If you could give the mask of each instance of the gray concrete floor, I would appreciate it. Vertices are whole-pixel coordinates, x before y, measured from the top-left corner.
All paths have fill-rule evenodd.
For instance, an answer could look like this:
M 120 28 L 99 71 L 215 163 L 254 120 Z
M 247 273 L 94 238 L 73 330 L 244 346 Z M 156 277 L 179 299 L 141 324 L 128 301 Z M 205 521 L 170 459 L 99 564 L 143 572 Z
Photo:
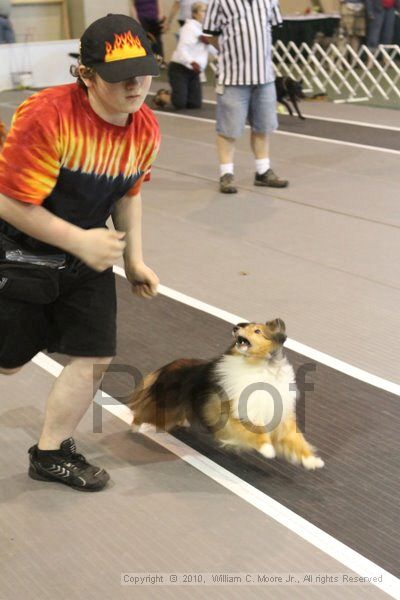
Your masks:
M 32 362 L 10 382 L 0 378 L 1 413 L 0 418 L 0 439 L 3 445 L 0 460 L 0 600 L 103 600 L 137 598 L 202 598 L 223 599 L 260 598 L 318 600 L 332 599 L 356 600 L 360 598 L 378 600 L 389 596 L 370 586 L 172 586 L 120 586 L 121 573 L 289 573 L 352 574 L 348 569 L 172 454 L 139 434 L 132 435 L 123 422 L 104 413 L 102 434 L 93 433 L 92 412 L 87 413 L 76 432 L 80 449 L 92 463 L 101 465 L 112 473 L 112 486 L 99 494 L 84 494 L 58 484 L 33 481 L 27 477 L 27 448 L 37 440 L 43 415 L 44 401 L 54 379 Z
M 160 154 L 154 166 L 152 184 L 143 187 L 145 210 L 145 256 L 165 285 L 252 320 L 280 314 L 287 321 L 290 337 L 389 380 L 400 382 L 396 361 L 392 357 L 400 350 L 397 336 L 392 334 L 399 329 L 399 266 L 397 258 L 400 253 L 399 224 L 400 220 L 398 155 L 308 139 L 275 135 L 272 142 L 272 162 L 277 172 L 291 181 L 288 190 L 263 190 L 252 185 L 254 166 L 248 147 L 248 131 L 237 145 L 236 160 L 236 177 L 240 190 L 236 196 L 224 196 L 217 192 L 218 164 L 214 141 L 214 124 L 158 114 L 163 138 Z M 331 105 L 330 115 L 343 114 L 346 107 L 354 117 L 355 106 Z M 386 119 L 394 125 L 399 114 L 395 111 L 385 111 Z M 361 109 L 369 114 L 372 109 Z
M 400 382 L 397 366 L 399 317 L 399 207 L 400 180 L 397 155 L 287 136 L 274 135 L 272 146 L 273 167 L 292 182 L 289 189 L 275 192 L 252 187 L 253 166 L 248 147 L 248 132 L 238 144 L 236 158 L 237 181 L 240 189 L 237 196 L 221 196 L 217 190 L 218 169 L 213 124 L 159 115 L 163 141 L 151 183 L 143 187 L 145 257 L 167 286 L 254 321 L 281 315 L 287 324 L 290 337 L 385 378 Z M 0 600 L 124 598 L 136 593 L 142 598 L 204 598 L 204 588 L 121 588 L 119 581 L 121 571 L 296 571 L 346 572 L 344 567 L 157 446 L 127 432 L 124 423 L 108 418 L 102 436 L 91 433 L 91 415 L 86 416 L 77 433 L 81 451 L 113 472 L 114 487 L 93 498 L 53 484 L 46 486 L 26 478 L 27 447 L 37 440 L 45 398 L 51 384 L 51 376 L 31 364 L 12 380 L 0 379 L 0 395 L 3 401 L 0 420 L 1 458 L 1 553 Z M 384 595 L 375 588 L 343 587 L 297 588 L 246 588 L 249 598 L 380 598 Z M 397 126 L 399 112 L 317 103 L 304 109 L 305 113 Z M 243 597 L 244 588 L 207 588 L 207 596 L 214 598 Z M 9 96 L 1 114 L 11 113 L 18 100 Z

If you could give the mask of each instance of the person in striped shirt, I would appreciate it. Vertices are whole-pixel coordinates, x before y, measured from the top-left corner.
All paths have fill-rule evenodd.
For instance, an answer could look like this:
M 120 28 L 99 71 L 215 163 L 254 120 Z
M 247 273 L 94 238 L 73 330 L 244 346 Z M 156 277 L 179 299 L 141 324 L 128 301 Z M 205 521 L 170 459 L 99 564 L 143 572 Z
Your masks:
M 288 181 L 277 176 L 271 168 L 269 148 L 269 135 L 277 129 L 275 77 L 272 61 L 272 42 L 271 27 L 282 23 L 278 0 L 210 0 L 203 25 L 203 33 L 218 37 L 219 52 L 217 92 L 217 146 L 220 164 L 220 192 L 225 193 L 236 193 L 237 189 L 234 184 L 234 159 L 235 141 L 242 135 L 247 119 L 251 127 L 251 148 L 255 158 L 255 171 L 254 184 L 258 186 L 277 187 L 288 187 Z

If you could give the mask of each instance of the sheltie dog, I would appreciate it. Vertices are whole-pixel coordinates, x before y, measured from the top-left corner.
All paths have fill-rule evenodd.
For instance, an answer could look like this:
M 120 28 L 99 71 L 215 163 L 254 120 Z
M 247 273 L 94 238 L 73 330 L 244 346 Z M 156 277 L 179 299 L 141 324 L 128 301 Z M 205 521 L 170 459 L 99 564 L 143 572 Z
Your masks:
M 323 467 L 324 463 L 297 428 L 295 410 L 297 392 L 294 371 L 283 352 L 283 345 L 286 340 L 285 324 L 280 318 L 265 323 L 241 323 L 232 328 L 233 342 L 223 355 L 210 361 L 195 359 L 178 359 L 149 374 L 133 395 L 128 405 L 133 412 L 132 431 L 138 431 L 141 425 L 147 423 L 166 431 L 178 426 L 186 426 L 201 422 L 221 445 L 242 450 L 255 450 L 270 459 L 278 456 L 311 470 Z

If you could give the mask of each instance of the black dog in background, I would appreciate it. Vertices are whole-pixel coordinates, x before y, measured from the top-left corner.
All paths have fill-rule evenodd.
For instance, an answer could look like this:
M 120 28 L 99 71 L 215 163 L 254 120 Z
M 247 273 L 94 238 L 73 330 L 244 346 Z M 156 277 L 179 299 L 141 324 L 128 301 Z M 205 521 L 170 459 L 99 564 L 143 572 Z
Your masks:
M 290 101 L 295 109 L 297 114 L 300 119 L 305 120 L 305 117 L 302 115 L 298 106 L 298 101 L 305 98 L 302 88 L 302 82 L 288 77 L 276 77 L 275 82 L 278 102 L 285 106 L 291 116 L 293 116 L 293 111 L 289 101 Z

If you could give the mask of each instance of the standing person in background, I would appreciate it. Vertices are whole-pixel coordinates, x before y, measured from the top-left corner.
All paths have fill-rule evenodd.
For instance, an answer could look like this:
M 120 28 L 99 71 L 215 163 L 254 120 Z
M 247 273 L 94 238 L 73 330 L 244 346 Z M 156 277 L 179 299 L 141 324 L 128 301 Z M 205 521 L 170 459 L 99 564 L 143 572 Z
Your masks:
M 364 0 L 341 0 L 340 5 L 340 14 L 341 18 L 340 25 L 347 38 L 348 42 L 354 51 L 357 53 L 360 47 L 362 38 L 364 38 L 366 34 L 366 27 L 365 4 Z
M 165 18 L 162 7 L 161 0 L 131 0 L 131 14 L 133 18 L 140 22 L 143 28 L 149 35 L 152 45 L 152 50 L 154 54 L 163 58 L 164 58 L 164 52 L 162 38 L 163 30 L 163 26 L 165 22 Z
M 255 172 L 254 185 L 280 188 L 288 186 L 288 181 L 278 177 L 270 167 L 269 135 L 277 129 L 275 77 L 272 61 L 272 43 L 271 26 L 281 24 L 282 19 L 277 0 L 245 0 L 241 2 L 234 0 L 210 0 L 203 25 L 203 33 L 218 37 L 219 45 L 217 100 L 217 144 L 220 166 L 220 193 L 237 193 L 237 188 L 233 185 L 234 173 L 234 153 L 236 140 L 243 134 L 247 118 L 251 127 L 251 148 L 255 158 Z
M 394 37 L 395 20 L 396 16 L 395 14 L 396 10 L 400 10 L 400 0 L 365 0 L 368 21 L 367 44 L 370 49 L 375 50 L 379 44 L 392 44 Z
M 168 32 L 173 21 L 179 10 L 178 21 L 181 28 L 185 23 L 185 21 L 192 18 L 192 7 L 194 0 L 175 0 L 172 5 L 170 12 L 166 20 L 164 30 L 166 32 Z M 203 4 L 208 4 L 208 0 L 204 0 Z
M 172 91 L 171 96 L 171 102 L 176 109 L 189 108 L 201 108 L 202 102 L 202 91 L 200 77 L 200 73 L 206 68 L 208 61 L 209 53 L 216 55 L 217 51 L 213 46 L 209 44 L 206 36 L 202 35 L 202 24 L 206 11 L 207 6 L 202 2 L 197 2 L 192 5 L 192 18 L 187 20 L 180 32 L 178 45 L 172 56 L 168 69 L 168 75 Z
M 12 24 L 10 20 L 11 4 L 11 0 L 0 0 L 0 44 L 4 44 L 15 43 L 16 40 L 14 30 Z

